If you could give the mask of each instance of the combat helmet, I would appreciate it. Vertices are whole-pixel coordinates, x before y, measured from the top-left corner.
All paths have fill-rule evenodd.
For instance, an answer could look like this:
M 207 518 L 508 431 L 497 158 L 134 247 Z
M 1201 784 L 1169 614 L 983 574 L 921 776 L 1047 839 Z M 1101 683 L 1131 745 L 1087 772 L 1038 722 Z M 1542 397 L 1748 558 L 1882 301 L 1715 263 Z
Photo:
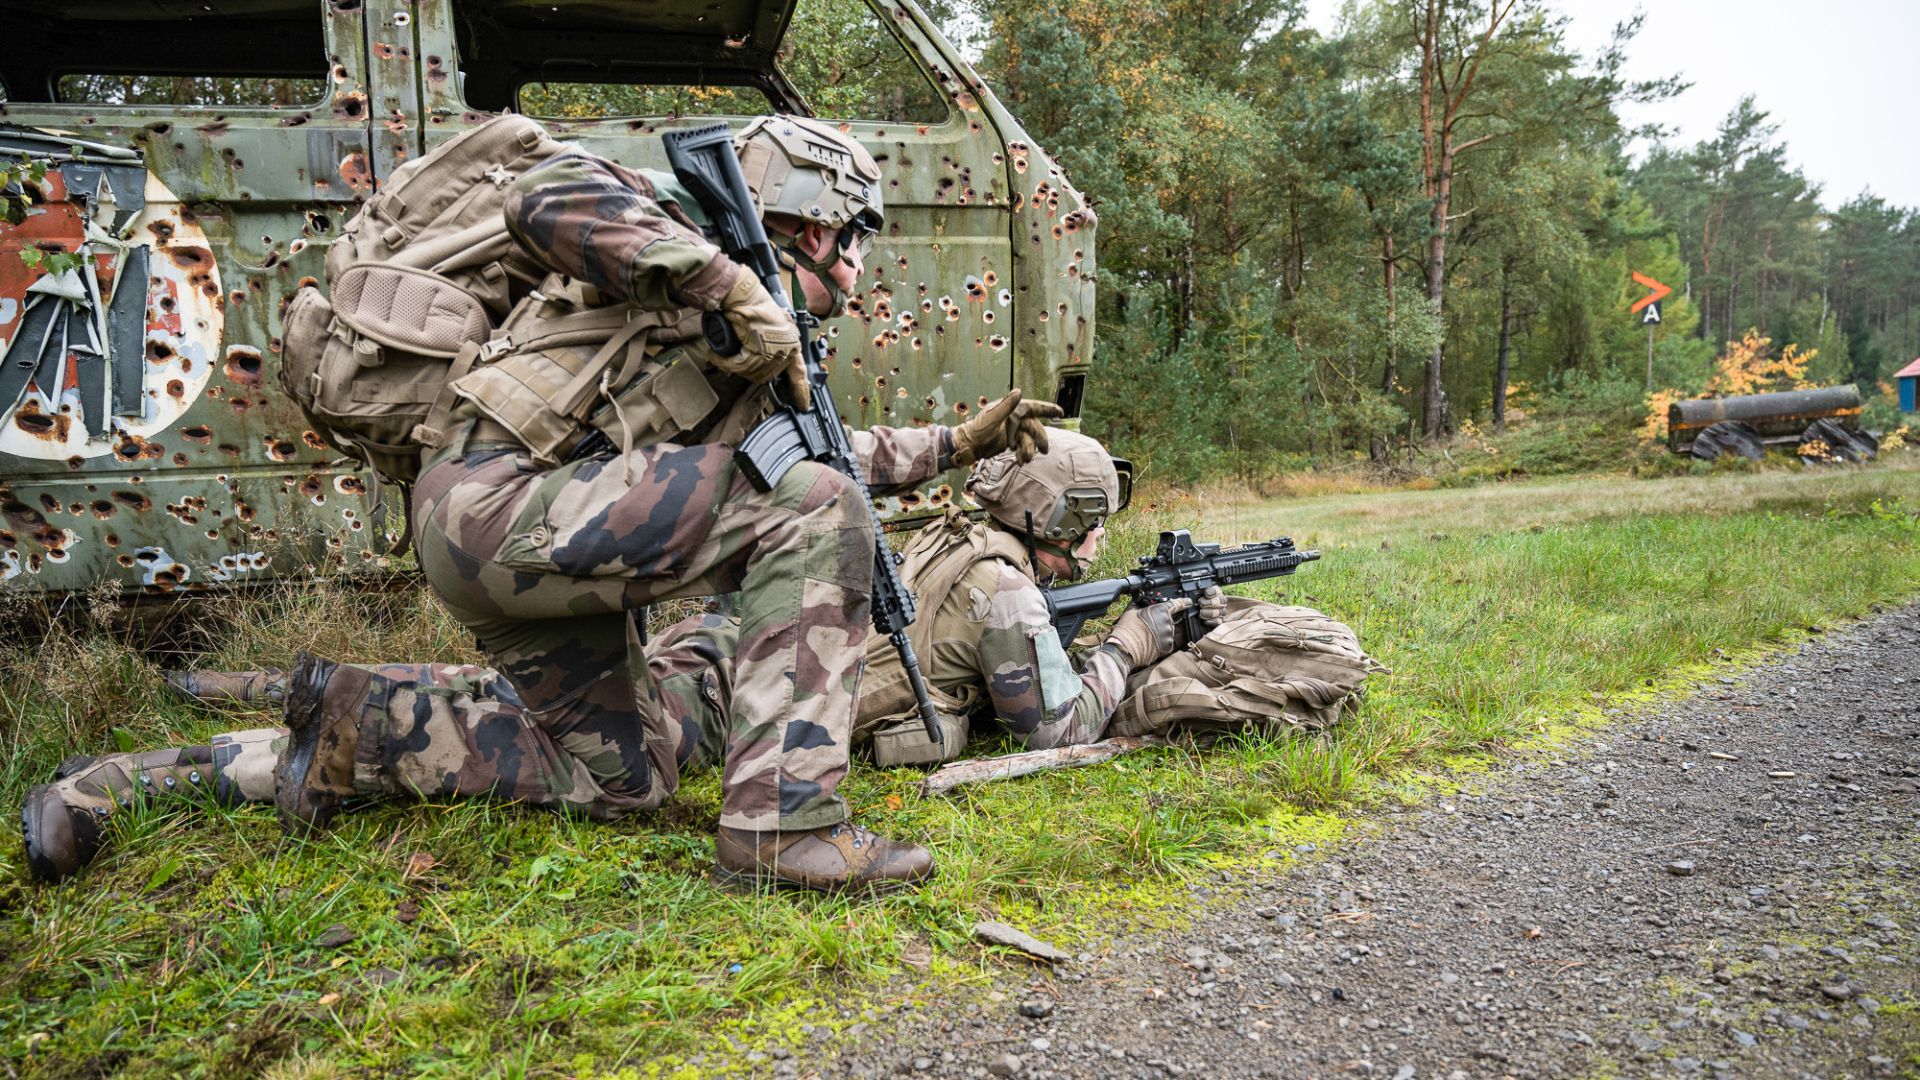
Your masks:
M 994 520 L 1027 542 L 1029 551 L 1040 547 L 1066 558 L 1076 575 L 1081 567 L 1071 553 L 1081 540 L 1131 500 L 1132 466 L 1128 461 L 1112 457 L 1099 441 L 1071 430 L 1048 430 L 1049 449 L 1021 465 L 1010 450 L 977 462 L 964 486 L 967 493 Z
M 864 259 L 883 221 L 880 168 L 859 141 L 820 121 L 797 116 L 775 115 L 758 118 L 736 135 L 734 145 L 748 187 L 763 218 L 781 216 L 803 223 L 815 223 L 838 234 L 834 250 L 823 260 L 812 259 L 790 243 L 782 248 L 789 257 L 817 275 L 832 293 L 835 314 L 845 308 L 845 293 L 827 277 L 827 272 L 844 251 L 857 247 Z

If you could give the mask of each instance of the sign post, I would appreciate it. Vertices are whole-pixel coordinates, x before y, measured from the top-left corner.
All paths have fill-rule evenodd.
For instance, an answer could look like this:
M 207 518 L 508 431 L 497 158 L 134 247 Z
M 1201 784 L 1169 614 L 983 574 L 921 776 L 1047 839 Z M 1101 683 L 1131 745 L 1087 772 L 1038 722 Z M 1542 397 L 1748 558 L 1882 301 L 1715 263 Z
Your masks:
M 1661 313 L 1658 302 L 1672 292 L 1671 287 L 1637 271 L 1632 271 L 1632 277 L 1635 282 L 1650 290 L 1649 294 L 1635 301 L 1630 307 L 1630 314 L 1639 314 L 1648 331 L 1648 347 L 1645 389 L 1651 393 L 1653 379 L 1654 329 L 1661 321 Z

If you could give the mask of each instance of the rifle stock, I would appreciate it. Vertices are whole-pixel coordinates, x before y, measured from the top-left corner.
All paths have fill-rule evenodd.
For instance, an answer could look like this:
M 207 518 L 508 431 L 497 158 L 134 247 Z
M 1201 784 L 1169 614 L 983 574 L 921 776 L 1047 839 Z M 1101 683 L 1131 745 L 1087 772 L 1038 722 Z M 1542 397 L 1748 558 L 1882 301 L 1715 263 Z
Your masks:
M 711 218 L 723 252 L 757 275 L 774 300 L 794 316 L 799 329 L 812 400 L 810 409 L 798 410 L 780 379 L 767 387 L 775 405 L 773 413 L 743 439 L 735 454 L 736 463 L 759 491 L 771 490 L 790 468 L 802 461 L 818 461 L 849 477 L 872 516 L 875 548 L 871 615 L 877 632 L 887 635 L 902 659 L 927 736 L 936 744 L 942 741 L 940 724 L 906 631 L 916 615 L 914 598 L 899 575 L 897 557 L 886 542 L 880 520 L 827 381 L 817 319 L 792 302 L 780 277 L 780 267 L 734 153 L 732 129 L 723 123 L 663 135 L 671 169 Z M 707 341 L 724 355 L 740 346 L 725 318 L 714 311 L 702 321 Z

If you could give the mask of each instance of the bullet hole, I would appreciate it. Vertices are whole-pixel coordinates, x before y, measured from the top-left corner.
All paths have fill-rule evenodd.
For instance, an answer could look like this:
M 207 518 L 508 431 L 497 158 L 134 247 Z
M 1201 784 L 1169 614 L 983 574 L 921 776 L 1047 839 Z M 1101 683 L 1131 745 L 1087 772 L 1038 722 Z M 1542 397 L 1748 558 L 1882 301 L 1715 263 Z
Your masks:
M 266 452 L 270 459 L 277 462 L 291 461 L 297 454 L 297 448 L 295 444 L 289 441 L 271 436 L 265 436 L 263 442 Z
M 317 278 L 311 276 L 307 276 L 302 278 L 297 282 L 296 289 L 312 287 L 315 288 L 319 287 L 319 282 Z
M 311 449 L 324 452 L 327 448 L 327 444 L 318 434 L 311 430 L 305 430 L 302 434 L 302 441 Z
M 221 443 L 215 448 L 219 451 L 231 457 L 239 458 L 241 452 L 240 448 L 236 445 L 229 443 Z
M 919 336 L 915 336 L 910 339 L 910 346 L 913 351 L 921 351 L 923 347 L 923 341 Z
M 888 384 L 887 377 L 885 376 L 880 376 L 875 379 L 875 387 L 880 390 L 885 390 Z
M 118 509 L 111 500 L 100 499 L 94 501 L 91 505 L 91 511 L 98 518 L 104 520 L 114 515 Z
M 9 531 L 0 531 L 0 547 L 4 547 L 10 549 L 17 547 L 18 541 L 16 535 Z
M 184 382 L 178 379 L 168 380 L 165 388 L 167 395 L 177 400 L 184 400 L 186 393 Z
M 375 42 L 372 50 L 373 54 L 377 59 L 386 60 L 391 60 L 394 55 L 394 48 L 390 43 L 382 42 Z
M 987 341 L 988 346 L 995 352 L 1001 351 L 1008 345 L 1008 339 L 1000 335 L 993 335 Z
M 262 382 L 264 365 L 263 356 L 257 348 L 244 345 L 233 345 L 227 351 L 224 371 L 230 381 L 246 387 L 258 387 Z
M 235 505 L 235 517 L 242 522 L 252 522 L 256 516 L 256 512 L 252 506 L 243 502 L 236 500 Z
M 84 464 L 85 459 L 77 454 L 66 459 L 66 463 L 69 468 L 75 470 L 80 469 Z
M 289 244 L 288 253 L 289 257 L 297 256 L 307 248 L 308 242 L 304 237 L 293 241 Z
M 994 322 L 996 317 L 995 312 L 989 309 L 982 309 L 981 316 L 983 322 L 988 323 Z
M 334 483 L 335 490 L 342 495 L 356 496 L 365 495 L 367 490 L 364 480 L 359 476 L 351 474 L 345 474 L 336 477 Z
M 427 55 L 426 60 L 427 70 L 426 75 L 428 82 L 436 85 L 446 83 L 448 76 L 442 57 L 435 55 Z
M 410 14 L 403 11 L 393 13 L 393 22 L 396 27 L 405 27 L 409 25 L 411 20 Z
M 40 493 L 39 500 L 44 510 L 50 513 L 58 513 L 62 511 L 62 506 L 58 499 L 47 493 Z
M 191 245 L 169 246 L 166 252 L 169 259 L 182 269 L 190 273 L 209 270 L 215 263 L 209 250 L 203 247 Z
M 168 122 L 159 122 L 147 126 L 146 130 L 155 135 L 164 137 L 172 131 L 172 124 Z
M 355 151 L 343 158 L 339 167 L 339 175 L 351 190 L 358 192 L 371 192 L 373 184 L 373 177 L 368 158 L 364 152 Z
M 1005 307 L 1011 304 L 1013 299 L 1013 295 L 1010 290 L 1002 289 L 998 294 L 998 302 L 1001 307 Z
M 191 443 L 204 444 L 211 442 L 211 432 L 210 427 L 203 425 L 182 429 L 181 435 Z
M 185 466 L 189 464 L 188 456 L 183 452 L 176 452 L 172 457 L 172 463 L 177 466 Z
M 863 408 L 864 408 L 870 405 L 870 398 L 866 395 L 861 395 L 858 400 L 858 404 Z
M 279 120 L 279 126 L 289 128 L 303 126 L 311 120 L 311 113 L 303 112 L 284 117 Z
M 330 232 L 331 226 L 330 220 L 323 211 L 310 210 L 305 213 L 307 230 L 317 233 L 325 233 Z
M 155 339 L 149 339 L 146 343 L 146 353 L 149 363 L 156 365 L 163 365 L 173 358 L 175 352 L 171 344 L 163 340 Z
M 965 280 L 965 290 L 969 300 L 975 302 L 983 302 L 987 295 L 985 283 L 980 279 L 970 275 Z
M 919 491 L 910 491 L 900 495 L 899 504 L 903 510 L 910 510 L 919 506 L 926 499 Z
M 111 532 L 107 532 L 103 538 L 106 545 L 110 547 L 118 547 L 120 544 L 120 538 L 117 533 Z
M 175 312 L 177 308 L 177 302 L 175 298 L 171 296 L 162 296 L 159 301 L 159 306 L 164 313 L 171 314 Z
M 128 491 L 114 491 L 112 495 L 112 499 L 136 512 L 145 512 L 150 510 L 152 506 L 152 500 L 143 493 Z
M 207 387 L 204 392 L 206 397 L 217 400 L 222 399 L 226 396 L 226 391 L 224 387 L 218 385 Z
M 132 555 L 126 554 L 121 554 L 116 558 L 117 563 L 124 568 L 132 568 L 135 564 L 135 559 Z
M 332 112 L 336 118 L 351 121 L 360 119 L 367 111 L 366 95 L 358 90 L 337 95 Z M 345 168 L 342 173 L 345 179 Z
M 235 413 L 241 413 L 250 409 L 252 403 L 248 399 L 237 397 L 230 400 L 229 403 Z
M 20 406 L 14 416 L 15 425 L 28 434 L 46 441 L 63 442 L 72 420 L 66 413 L 47 415 L 40 412 L 38 402 L 29 400 Z
M 229 122 L 224 118 L 216 118 L 215 120 L 195 128 L 197 132 L 205 136 L 214 137 L 226 134 L 230 128 Z

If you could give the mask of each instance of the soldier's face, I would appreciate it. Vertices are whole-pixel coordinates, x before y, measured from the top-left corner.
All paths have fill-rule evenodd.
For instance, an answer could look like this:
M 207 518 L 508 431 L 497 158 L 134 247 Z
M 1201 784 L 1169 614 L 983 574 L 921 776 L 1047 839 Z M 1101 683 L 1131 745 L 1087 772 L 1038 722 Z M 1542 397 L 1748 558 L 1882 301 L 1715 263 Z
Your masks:
M 1054 580 L 1073 580 L 1079 576 L 1075 563 L 1080 569 L 1089 566 L 1097 556 L 1104 540 L 1104 526 L 1096 526 L 1087 533 L 1071 551 L 1073 562 L 1048 550 L 1037 550 L 1035 554 L 1042 567 L 1051 574 Z
M 830 255 L 836 255 L 826 275 L 839 288 L 841 295 L 851 295 L 864 264 L 860 245 L 850 245 L 837 251 L 838 233 L 815 224 L 804 225 L 795 241 L 801 251 L 814 261 L 826 261 Z M 818 317 L 834 316 L 832 292 L 815 273 L 802 267 L 797 272 L 808 310 Z

